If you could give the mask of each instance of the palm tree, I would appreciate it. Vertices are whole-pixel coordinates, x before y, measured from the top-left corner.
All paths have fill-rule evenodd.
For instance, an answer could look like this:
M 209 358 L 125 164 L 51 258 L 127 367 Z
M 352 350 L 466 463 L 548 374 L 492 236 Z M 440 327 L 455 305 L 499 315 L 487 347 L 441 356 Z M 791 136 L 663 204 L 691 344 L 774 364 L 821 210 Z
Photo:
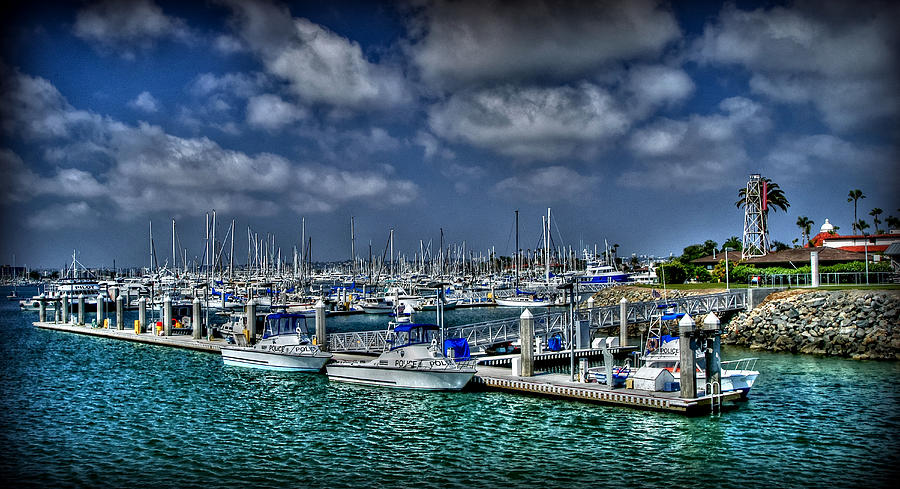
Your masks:
M 875 234 L 880 234 L 884 232 L 880 229 L 879 230 L 879 225 L 882 221 L 878 218 L 883 212 L 883 210 L 879 208 L 874 208 L 870 211 L 869 215 L 873 217 L 873 222 L 875 229 Z
M 865 236 L 866 234 L 864 230 L 869 228 L 870 227 L 868 223 L 864 220 L 860 219 L 859 221 L 855 223 L 856 225 L 857 230 Z
M 886 224 L 888 225 L 889 229 L 896 229 L 900 228 L 900 219 L 897 218 L 893 216 L 888 216 L 885 220 Z
M 786 212 L 790 204 L 786 198 L 783 191 L 778 184 L 766 177 L 761 178 L 766 184 L 767 189 L 766 194 L 767 208 L 764 212 L 767 218 L 769 208 L 776 210 L 779 208 Z M 739 199 L 735 204 L 738 209 L 746 205 L 746 188 L 740 188 L 738 192 Z
M 854 189 L 849 191 L 848 198 L 847 202 L 853 202 L 854 206 L 854 218 L 852 227 L 854 228 L 854 233 L 857 228 L 857 200 L 866 198 L 862 191 L 858 189 Z
M 805 245 L 808 241 L 812 226 L 815 223 L 806 216 L 799 216 L 795 224 L 800 228 L 801 232 L 801 236 Z

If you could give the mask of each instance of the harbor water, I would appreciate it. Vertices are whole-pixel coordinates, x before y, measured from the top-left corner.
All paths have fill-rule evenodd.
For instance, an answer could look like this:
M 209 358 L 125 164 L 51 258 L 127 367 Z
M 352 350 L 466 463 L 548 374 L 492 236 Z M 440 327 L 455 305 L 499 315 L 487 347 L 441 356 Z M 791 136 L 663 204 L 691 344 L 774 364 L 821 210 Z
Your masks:
M 0 459 L 0 476 L 11 487 L 83 487 L 136 485 L 187 487 L 485 487 L 539 485 L 549 487 L 745 487 L 751 482 L 778 487 L 889 487 L 900 463 L 900 362 L 878 362 L 726 349 L 726 359 L 758 355 L 761 374 L 747 402 L 723 415 L 690 417 L 497 392 L 420 392 L 330 383 L 324 375 L 284 374 L 223 366 L 218 355 L 36 329 L 37 312 L 20 312 L 12 301 L 0 305 L 0 438 L 6 451 Z M 448 321 L 466 321 L 485 309 L 447 311 Z M 334 326 L 352 330 L 354 317 L 342 317 Z M 492 310 L 493 315 L 517 314 Z

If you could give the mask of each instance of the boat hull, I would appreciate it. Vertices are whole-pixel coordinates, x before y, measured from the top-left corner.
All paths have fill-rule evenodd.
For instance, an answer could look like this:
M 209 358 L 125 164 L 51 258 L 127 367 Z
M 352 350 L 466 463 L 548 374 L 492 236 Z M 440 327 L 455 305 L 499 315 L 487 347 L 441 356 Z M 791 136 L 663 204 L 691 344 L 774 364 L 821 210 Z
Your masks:
M 222 347 L 221 352 L 224 365 L 288 372 L 318 372 L 333 355 L 319 352 L 314 353 L 309 351 L 309 347 L 301 346 L 283 346 L 264 350 L 251 347 Z
M 343 364 L 337 363 L 326 366 L 326 370 L 330 380 L 351 383 L 409 389 L 456 391 L 463 389 L 475 374 L 474 369 L 444 370 L 418 370 L 390 367 L 383 367 L 370 364 Z
M 506 307 L 547 307 L 552 305 L 552 301 L 548 300 L 528 300 L 506 299 L 497 298 L 495 301 L 497 306 Z

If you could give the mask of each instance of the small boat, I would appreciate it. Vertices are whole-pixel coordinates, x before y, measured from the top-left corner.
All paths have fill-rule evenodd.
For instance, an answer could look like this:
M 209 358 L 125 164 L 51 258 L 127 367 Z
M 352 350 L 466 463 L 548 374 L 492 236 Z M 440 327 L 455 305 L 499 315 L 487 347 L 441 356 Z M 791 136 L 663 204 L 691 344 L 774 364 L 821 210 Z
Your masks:
M 329 380 L 352 383 L 424 390 L 440 390 L 457 391 L 462 389 L 472 378 L 476 372 L 474 361 L 466 357 L 452 359 L 443 354 L 435 336 L 439 326 L 431 324 L 418 324 L 404 321 L 410 320 L 410 315 L 402 316 L 398 315 L 398 321 L 389 323 L 388 341 L 391 346 L 376 359 L 369 361 L 337 362 L 327 365 L 326 369 Z
M 368 298 L 358 301 L 357 304 L 366 314 L 390 314 L 393 309 L 392 303 L 386 301 L 384 297 L 380 297 L 376 298 Z
M 423 300 L 423 302 L 419 305 L 418 310 L 423 311 L 433 311 L 437 310 L 438 298 L 436 297 L 428 297 Z M 444 299 L 443 304 L 443 309 L 448 310 L 455 309 L 460 301 L 456 299 Z
M 318 346 L 312 343 L 308 334 L 306 316 L 293 313 L 276 313 L 266 315 L 265 327 L 262 339 L 253 345 L 246 345 L 246 338 L 238 334 L 233 335 L 238 346 L 222 346 L 221 351 L 224 364 L 230 366 L 238 366 L 289 372 L 318 372 L 333 355 L 320 350 Z
M 498 306 L 507 307 L 548 307 L 554 304 L 550 298 L 543 297 L 539 297 L 535 294 L 531 293 L 523 292 L 517 290 L 517 295 L 512 297 L 504 298 L 495 298 L 495 301 Z

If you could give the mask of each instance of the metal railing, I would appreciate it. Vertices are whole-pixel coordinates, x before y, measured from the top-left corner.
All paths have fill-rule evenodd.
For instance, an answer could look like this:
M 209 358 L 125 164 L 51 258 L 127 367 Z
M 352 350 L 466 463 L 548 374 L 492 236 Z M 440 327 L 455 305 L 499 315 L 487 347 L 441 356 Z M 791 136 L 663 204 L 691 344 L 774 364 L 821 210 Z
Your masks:
M 520 317 L 509 318 L 446 328 L 445 338 L 466 338 L 471 348 L 485 347 L 499 342 L 519 340 Z M 747 292 L 743 289 L 736 289 L 721 293 L 668 299 L 663 302 L 674 306 L 677 311 L 695 316 L 708 313 L 745 309 L 747 305 Z M 344 333 L 335 333 L 328 335 L 328 344 L 331 352 L 359 352 L 374 353 L 384 351 L 388 339 L 386 330 Z M 536 337 L 548 337 L 560 332 L 568 345 L 569 331 L 567 317 L 569 312 L 551 312 L 534 315 L 534 333 Z M 589 321 L 592 329 L 606 328 L 620 325 L 620 305 L 615 305 L 576 310 L 575 321 Z M 651 317 L 659 314 L 659 305 L 664 301 L 630 302 L 626 310 L 628 324 L 649 322 Z
M 819 286 L 836 285 L 854 285 L 899 283 L 900 274 L 892 272 L 851 272 L 828 272 L 819 274 Z M 748 282 L 753 286 L 758 285 L 762 287 L 800 287 L 812 285 L 812 275 L 808 273 L 800 273 L 796 274 L 786 274 L 756 275 L 760 278 L 755 281 L 749 278 Z

